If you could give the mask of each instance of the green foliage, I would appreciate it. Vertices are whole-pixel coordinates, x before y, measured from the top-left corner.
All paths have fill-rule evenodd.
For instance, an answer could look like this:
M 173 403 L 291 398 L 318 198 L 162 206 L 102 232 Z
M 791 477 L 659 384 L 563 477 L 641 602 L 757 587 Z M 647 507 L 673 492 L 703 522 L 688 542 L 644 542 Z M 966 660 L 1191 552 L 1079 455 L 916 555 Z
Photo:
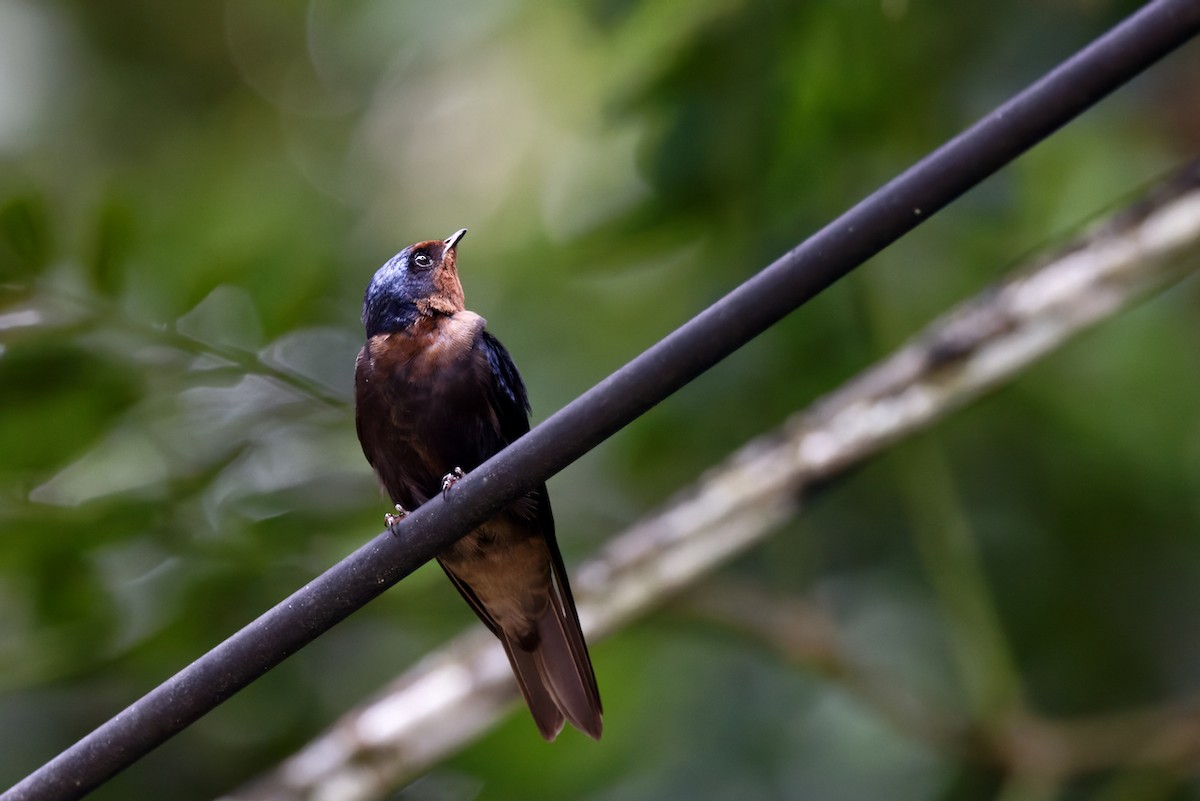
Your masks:
M 138 376 L 126 364 L 92 353 L 72 342 L 46 339 L 17 344 L 6 352 L 0 363 L 0 382 L 5 388 L 0 414 L 0 436 L 7 446 L 4 468 L 15 478 L 63 466 L 88 449 L 139 397 Z
M 51 242 L 49 214 L 41 197 L 29 195 L 17 195 L 7 199 L 0 208 L 0 277 L 5 283 L 25 281 L 42 271 L 51 259 Z
M 358 448 L 349 397 L 362 291 L 374 269 L 404 244 L 470 227 L 459 262 L 468 298 L 520 364 L 540 420 L 1132 10 L 1134 3 L 785 2 L 746 0 L 465 3 L 0 3 L 0 664 L 0 786 L 18 779 L 380 530 L 386 508 Z M 836 626 L 846 657 L 981 732 L 1000 731 L 1027 708 L 1046 715 L 1099 715 L 1195 693 L 1199 507 L 1195 287 L 1187 285 L 1090 335 L 934 433 L 821 490 L 805 516 L 722 576 L 788 602 L 818 600 Z M 1195 53 L 1164 64 L 678 394 L 551 482 L 563 545 L 571 565 L 738 446 L 867 366 L 952 303 L 976 293 L 1028 253 L 1061 238 L 1195 149 Z M 558 798 L 985 798 L 1028 791 L 965 751 L 901 725 L 838 664 L 795 663 L 777 648 L 688 609 L 671 611 L 593 647 L 608 717 L 602 744 L 571 737 L 546 748 L 522 713 L 399 797 Z M 476 623 L 437 570 L 422 570 L 95 796 L 210 799 L 267 768 L 457 630 Z M 1117 768 L 1062 789 L 1192 798 L 1174 772 Z

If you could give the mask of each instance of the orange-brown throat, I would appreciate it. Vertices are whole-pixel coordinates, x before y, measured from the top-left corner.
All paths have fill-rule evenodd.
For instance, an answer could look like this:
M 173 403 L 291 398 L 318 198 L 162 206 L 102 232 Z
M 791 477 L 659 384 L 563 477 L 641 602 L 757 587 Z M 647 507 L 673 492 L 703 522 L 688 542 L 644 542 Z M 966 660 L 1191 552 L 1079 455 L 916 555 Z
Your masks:
M 430 252 L 442 251 L 439 262 L 434 273 L 434 291 L 430 297 L 416 302 L 417 309 L 423 314 L 432 314 L 436 313 L 452 315 L 465 309 L 465 298 L 456 267 L 456 248 L 445 248 L 445 243 L 437 240 L 420 243 L 419 248 L 426 248 Z

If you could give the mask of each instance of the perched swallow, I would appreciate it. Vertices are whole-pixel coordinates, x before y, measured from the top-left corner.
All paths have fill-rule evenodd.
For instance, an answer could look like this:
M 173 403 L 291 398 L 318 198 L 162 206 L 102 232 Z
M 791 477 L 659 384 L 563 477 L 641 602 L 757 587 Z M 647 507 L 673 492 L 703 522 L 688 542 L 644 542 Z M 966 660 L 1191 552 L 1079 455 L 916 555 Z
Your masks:
M 445 240 L 420 241 L 403 250 L 377 270 L 365 294 L 362 318 L 368 338 L 356 361 L 356 428 L 364 453 L 399 514 L 385 516 L 389 525 L 439 493 L 446 497 L 455 481 L 529 430 L 529 406 L 525 386 L 505 347 L 485 329 L 485 319 L 464 308 L 464 295 L 456 268 L 456 250 L 467 230 L 462 229 Z M 544 484 L 514 502 L 438 556 L 438 562 L 477 615 L 501 641 L 541 735 L 553 741 L 566 721 L 597 740 L 602 729 L 599 693 L 555 535 L 553 516 Z

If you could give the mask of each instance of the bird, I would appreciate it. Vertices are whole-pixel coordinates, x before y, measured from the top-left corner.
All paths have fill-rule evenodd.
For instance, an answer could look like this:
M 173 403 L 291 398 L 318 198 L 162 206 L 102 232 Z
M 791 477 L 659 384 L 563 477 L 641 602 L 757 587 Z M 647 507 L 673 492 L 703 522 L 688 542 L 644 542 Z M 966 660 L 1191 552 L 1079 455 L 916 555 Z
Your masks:
M 407 246 L 376 271 L 365 292 L 362 315 L 367 340 L 357 356 L 355 374 L 355 413 L 357 434 L 365 456 L 397 512 L 384 515 L 393 533 L 406 513 L 439 495 L 451 503 L 454 482 L 529 430 L 530 406 L 524 382 L 506 348 L 486 329 L 483 317 L 467 309 L 457 267 L 457 249 L 467 230 L 462 228 L 446 239 L 423 241 Z M 597 684 L 556 537 L 549 497 L 544 483 L 513 502 L 437 556 L 438 563 L 476 614 L 501 642 L 540 735 L 551 742 L 568 722 L 597 741 L 602 733 L 602 707 Z

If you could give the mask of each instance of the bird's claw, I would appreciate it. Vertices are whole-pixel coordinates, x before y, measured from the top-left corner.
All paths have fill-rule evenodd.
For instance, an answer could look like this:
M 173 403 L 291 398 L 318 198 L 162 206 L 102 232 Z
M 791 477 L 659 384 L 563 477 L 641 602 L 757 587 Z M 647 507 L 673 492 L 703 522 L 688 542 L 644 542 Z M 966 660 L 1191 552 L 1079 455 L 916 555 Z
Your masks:
M 443 476 L 442 483 L 442 494 L 444 500 L 448 500 L 448 493 L 451 487 L 464 477 L 464 471 L 459 467 L 455 467 L 452 471 Z
M 385 514 L 385 521 L 387 528 L 395 534 L 394 528 L 408 515 L 408 511 L 403 508 L 400 504 L 395 504 L 396 513 L 389 513 Z

